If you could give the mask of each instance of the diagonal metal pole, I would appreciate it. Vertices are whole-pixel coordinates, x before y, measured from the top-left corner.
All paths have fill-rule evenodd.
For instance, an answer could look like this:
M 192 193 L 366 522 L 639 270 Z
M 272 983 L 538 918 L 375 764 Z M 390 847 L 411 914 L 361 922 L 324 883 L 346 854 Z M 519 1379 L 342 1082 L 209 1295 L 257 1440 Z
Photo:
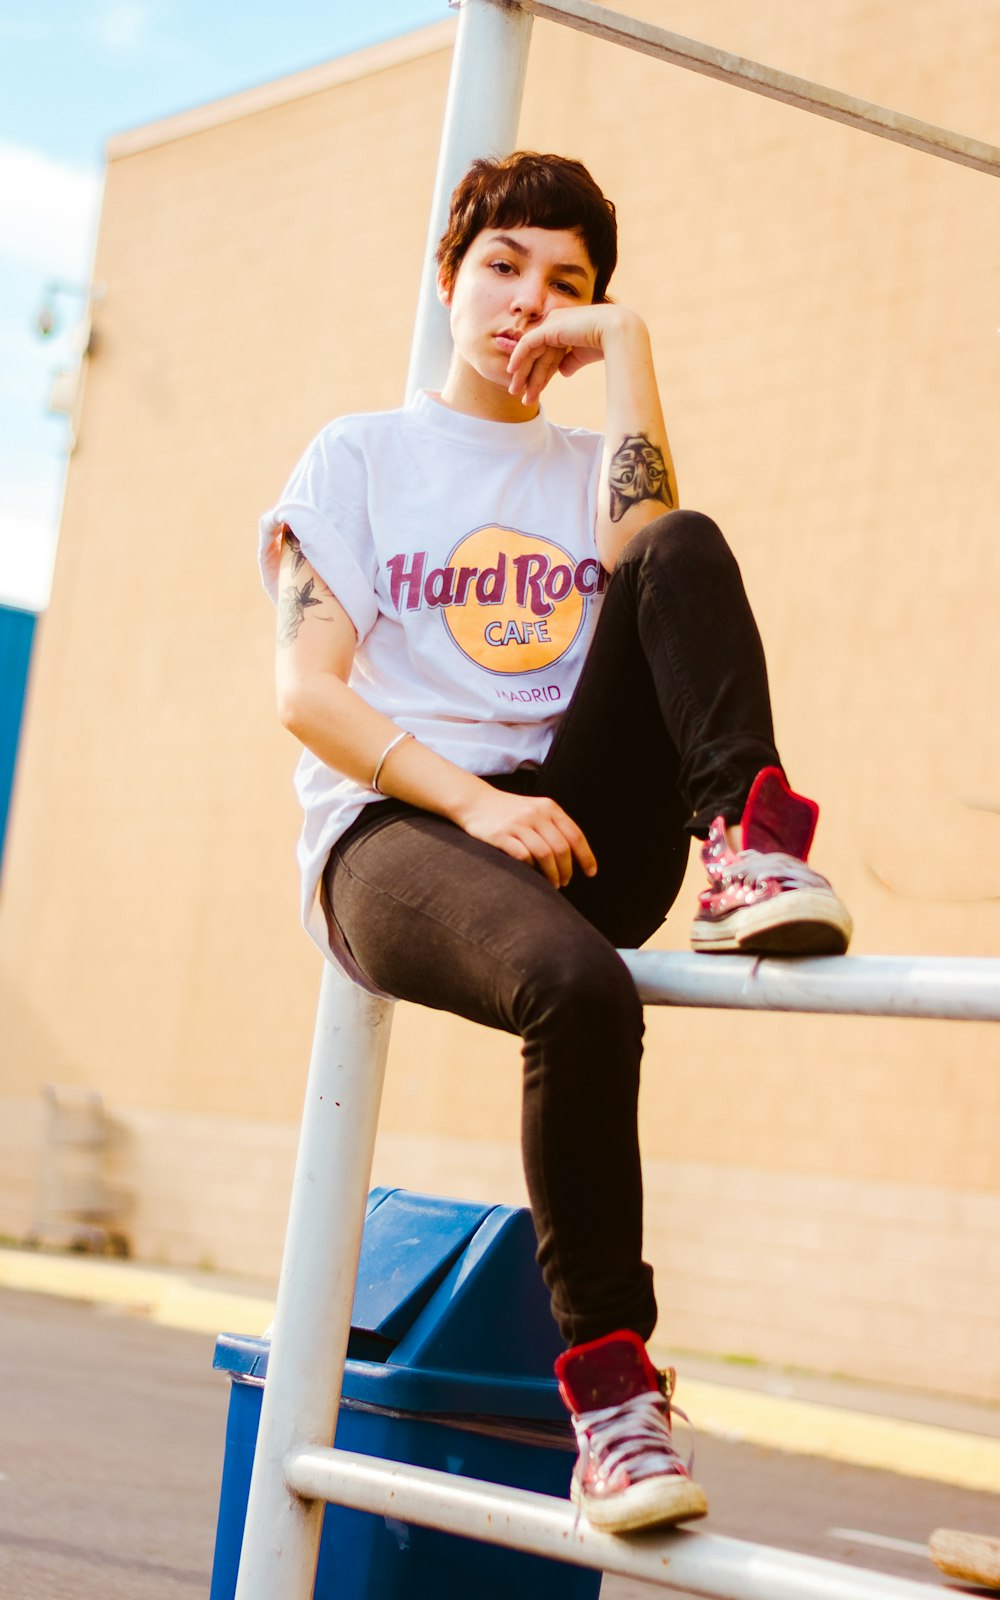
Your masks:
M 766 97 L 995 176 L 1000 176 L 1000 148 L 711 46 L 587 0 L 517 0 L 522 9 L 536 17 L 555 22 Z

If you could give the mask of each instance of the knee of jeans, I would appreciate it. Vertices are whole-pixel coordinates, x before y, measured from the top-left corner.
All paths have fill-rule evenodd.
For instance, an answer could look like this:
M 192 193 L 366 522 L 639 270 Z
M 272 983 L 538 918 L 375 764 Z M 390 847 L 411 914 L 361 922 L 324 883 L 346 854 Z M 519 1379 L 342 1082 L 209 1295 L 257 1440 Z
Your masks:
M 633 980 L 615 948 L 589 926 L 578 940 L 552 941 L 526 974 L 519 998 L 523 1033 L 558 1031 L 563 1037 L 576 1038 L 585 1046 L 596 1047 L 603 1038 L 618 1045 L 630 1040 L 640 1049 L 643 1030 L 643 1009 Z
M 735 559 L 719 527 L 712 518 L 696 510 L 685 508 L 666 513 L 647 524 L 632 537 L 622 551 L 617 565 L 636 564 L 645 572 L 669 569 L 673 578 L 678 570 L 706 572 L 723 567 L 735 568 Z

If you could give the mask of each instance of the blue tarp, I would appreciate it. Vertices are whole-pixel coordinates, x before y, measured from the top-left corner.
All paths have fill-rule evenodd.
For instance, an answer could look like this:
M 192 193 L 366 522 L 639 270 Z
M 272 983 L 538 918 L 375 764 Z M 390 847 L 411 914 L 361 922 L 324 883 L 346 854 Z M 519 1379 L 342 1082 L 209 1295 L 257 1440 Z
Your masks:
M 26 687 L 36 618 L 31 612 L 0 604 L 0 869 L 2 869 L 4 843 L 13 784 Z

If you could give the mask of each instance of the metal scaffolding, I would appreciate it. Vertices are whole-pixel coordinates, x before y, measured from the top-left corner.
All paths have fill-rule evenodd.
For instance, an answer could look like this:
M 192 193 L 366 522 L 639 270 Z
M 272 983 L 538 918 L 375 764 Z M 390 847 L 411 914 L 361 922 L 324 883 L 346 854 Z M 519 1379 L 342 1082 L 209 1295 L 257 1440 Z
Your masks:
M 562 1500 L 331 1449 L 337 1418 L 392 1014 L 392 1003 L 370 997 L 329 966 L 323 976 L 236 1596 L 238 1600 L 308 1600 L 313 1592 L 323 1509 L 327 1501 L 393 1517 L 725 1600 L 919 1600 L 928 1586 L 707 1534 L 684 1531 L 624 1539 L 597 1533 Z M 462 0 L 407 389 L 440 385 L 450 354 L 447 320 L 435 294 L 434 247 L 443 230 L 449 192 L 475 156 L 515 148 L 533 16 L 543 17 L 937 156 L 1000 176 L 999 149 L 673 34 L 584 0 Z M 624 951 L 645 1004 L 1000 1021 L 1000 960 L 870 957 L 782 961 Z

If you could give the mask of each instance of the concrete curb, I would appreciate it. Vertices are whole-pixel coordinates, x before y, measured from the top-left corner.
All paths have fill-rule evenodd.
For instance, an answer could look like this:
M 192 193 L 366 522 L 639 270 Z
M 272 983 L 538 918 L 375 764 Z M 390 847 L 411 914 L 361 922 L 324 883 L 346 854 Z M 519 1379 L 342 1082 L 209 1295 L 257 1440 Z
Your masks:
M 857 1466 L 868 1467 L 972 1490 L 1000 1492 L 1000 1441 L 987 1436 L 800 1400 L 764 1395 L 757 1392 L 693 1379 L 682 1382 L 681 1400 L 698 1432 Z
M 764 1393 L 757 1389 L 682 1375 L 680 1399 L 698 1433 L 982 1491 L 1000 1493 L 1000 1438 L 831 1404 Z M 243 1288 L 226 1288 L 208 1276 L 83 1256 L 64 1256 L 0 1248 L 0 1288 L 56 1296 L 113 1307 L 165 1327 L 212 1335 L 222 1332 L 261 1334 L 273 1320 L 274 1300 Z

